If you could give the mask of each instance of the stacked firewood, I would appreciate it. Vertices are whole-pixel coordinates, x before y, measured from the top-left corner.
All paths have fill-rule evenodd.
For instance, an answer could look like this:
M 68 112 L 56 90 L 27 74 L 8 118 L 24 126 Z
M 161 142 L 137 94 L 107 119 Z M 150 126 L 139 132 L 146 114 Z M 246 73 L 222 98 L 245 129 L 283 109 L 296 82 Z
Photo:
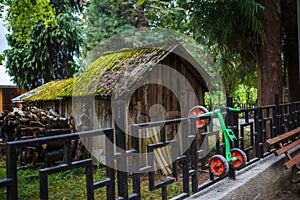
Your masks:
M 36 137 L 54 135 L 71 132 L 69 122 L 68 124 L 68 119 L 65 118 L 56 113 L 53 109 L 49 108 L 50 109 L 44 110 L 40 109 L 33 106 L 25 106 L 21 109 L 19 108 L 15 108 L 10 112 L 3 112 L 0 117 L 1 127 L 1 131 L 6 137 L 4 138 L 6 141 L 23 139 L 27 137 Z
M 34 106 L 23 106 L 23 109 L 18 108 L 14 108 L 13 111 L 5 111 L 0 114 L 0 131 L 3 142 L 9 141 L 30 139 L 35 138 L 69 133 L 73 132 L 73 124 L 70 124 L 70 119 L 65 118 L 61 116 L 52 109 L 50 108 L 46 110 L 40 109 Z M 43 162 L 50 162 L 50 156 L 55 152 L 54 160 L 58 160 L 61 159 L 62 149 L 62 144 L 56 144 L 46 145 L 46 144 L 39 147 L 32 147 L 35 151 L 31 153 L 30 158 L 22 158 L 22 154 L 24 154 L 24 150 L 19 150 L 21 151 L 19 160 L 24 160 L 28 165 L 28 160 L 33 160 L 37 158 Z

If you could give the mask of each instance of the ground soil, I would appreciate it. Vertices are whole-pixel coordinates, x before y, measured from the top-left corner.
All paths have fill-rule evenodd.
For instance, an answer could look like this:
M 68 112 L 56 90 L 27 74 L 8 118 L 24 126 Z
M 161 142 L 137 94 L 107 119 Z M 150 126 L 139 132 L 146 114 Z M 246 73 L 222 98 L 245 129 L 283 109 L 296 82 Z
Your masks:
M 300 200 L 300 171 L 297 172 L 299 173 L 294 174 L 288 187 L 284 188 L 280 191 L 279 191 L 274 199 L 275 200 Z
M 276 198 L 275 196 L 274 200 L 300 200 L 300 183 L 291 183 L 288 187 L 283 189 L 277 193 Z

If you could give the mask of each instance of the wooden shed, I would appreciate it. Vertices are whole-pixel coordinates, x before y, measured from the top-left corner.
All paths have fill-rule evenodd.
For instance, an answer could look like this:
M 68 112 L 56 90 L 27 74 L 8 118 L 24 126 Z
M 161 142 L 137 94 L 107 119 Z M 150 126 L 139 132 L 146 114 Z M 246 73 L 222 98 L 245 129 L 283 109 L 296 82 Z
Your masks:
M 208 91 L 206 83 L 209 77 L 201 67 L 183 47 L 177 42 L 154 44 L 150 46 L 104 53 L 96 60 L 83 72 L 78 77 L 64 80 L 50 82 L 12 100 L 17 101 L 34 102 L 40 107 L 44 108 L 51 107 L 64 116 L 74 115 L 75 121 L 79 122 L 80 115 L 84 106 L 90 118 L 92 128 L 104 128 L 112 126 L 112 111 L 111 102 L 115 100 L 125 100 L 127 104 L 127 116 L 130 116 L 129 123 L 137 123 L 182 117 L 187 117 L 189 111 L 194 105 L 204 105 L 204 93 Z

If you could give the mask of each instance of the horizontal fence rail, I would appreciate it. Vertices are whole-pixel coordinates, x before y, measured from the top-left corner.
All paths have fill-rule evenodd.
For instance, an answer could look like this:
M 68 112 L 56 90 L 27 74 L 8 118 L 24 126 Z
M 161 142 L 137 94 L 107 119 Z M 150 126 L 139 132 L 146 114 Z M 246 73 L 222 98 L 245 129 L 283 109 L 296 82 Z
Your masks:
M 216 119 L 211 117 L 192 117 L 137 124 L 126 126 L 125 107 L 124 102 L 116 102 L 114 106 L 115 120 L 114 129 L 105 129 L 25 140 L 6 142 L 6 178 L 0 180 L 0 188 L 7 188 L 7 199 L 18 199 L 17 153 L 17 149 L 32 146 L 40 146 L 44 144 L 57 143 L 63 144 L 63 164 L 45 168 L 39 170 L 40 192 L 40 199 L 48 199 L 48 175 L 80 167 L 85 167 L 87 199 L 94 199 L 94 189 L 106 187 L 106 199 L 142 199 L 141 177 L 147 181 L 149 191 L 160 191 L 161 199 L 167 199 L 171 197 L 167 189 L 176 183 L 180 183 L 180 191 L 171 199 L 183 199 L 227 177 L 235 179 L 235 170 L 230 166 L 228 176 L 217 177 L 209 170 L 208 159 L 215 154 L 225 155 L 225 142 Z M 300 126 L 300 102 L 281 104 L 277 95 L 275 105 L 252 108 L 245 108 L 238 112 L 228 111 L 225 115 L 227 127 L 231 129 L 237 139 L 231 143 L 231 148 L 238 148 L 244 151 L 247 157 L 247 166 L 271 154 L 275 150 L 266 145 L 266 140 L 277 136 Z M 71 140 L 88 139 L 105 134 L 105 163 L 106 177 L 94 183 L 93 176 L 93 165 L 91 158 L 72 162 Z M 205 128 L 196 128 L 197 120 L 204 119 L 211 121 Z M 227 98 L 227 107 L 233 107 L 232 99 Z
M 111 199 L 114 198 L 114 171 L 107 165 L 106 170 L 107 175 L 106 179 L 99 183 L 93 183 L 93 168 L 91 159 L 86 159 L 74 162 L 72 162 L 71 145 L 71 141 L 80 139 L 89 138 L 96 136 L 105 135 L 106 137 L 106 143 L 113 141 L 113 129 L 104 129 L 100 130 L 96 130 L 83 132 L 76 134 L 69 134 L 54 136 L 45 137 L 26 140 L 18 141 L 6 142 L 6 176 L 7 178 L 0 180 L 0 188 L 7 187 L 7 199 L 12 200 L 18 199 L 18 187 L 17 164 L 17 149 L 19 148 L 31 146 L 40 146 L 44 144 L 59 143 L 64 144 L 64 162 L 62 165 L 46 168 L 40 170 L 40 199 L 44 200 L 48 199 L 48 183 L 47 176 L 51 174 L 68 170 L 80 167 L 86 167 L 86 179 L 87 199 L 92 200 L 94 199 L 94 189 L 106 186 L 107 188 L 107 199 Z M 108 149 L 106 150 L 108 158 L 113 157 L 113 149 Z

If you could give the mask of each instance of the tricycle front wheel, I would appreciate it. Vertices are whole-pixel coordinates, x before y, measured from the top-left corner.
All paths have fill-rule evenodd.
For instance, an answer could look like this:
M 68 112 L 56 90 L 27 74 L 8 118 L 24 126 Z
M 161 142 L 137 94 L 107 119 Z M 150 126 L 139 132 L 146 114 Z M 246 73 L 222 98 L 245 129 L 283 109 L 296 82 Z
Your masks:
M 219 155 L 215 155 L 211 157 L 209 161 L 209 166 L 211 173 L 215 175 L 220 177 L 224 176 L 228 173 L 229 169 L 229 165 L 227 161 L 223 156 Z

